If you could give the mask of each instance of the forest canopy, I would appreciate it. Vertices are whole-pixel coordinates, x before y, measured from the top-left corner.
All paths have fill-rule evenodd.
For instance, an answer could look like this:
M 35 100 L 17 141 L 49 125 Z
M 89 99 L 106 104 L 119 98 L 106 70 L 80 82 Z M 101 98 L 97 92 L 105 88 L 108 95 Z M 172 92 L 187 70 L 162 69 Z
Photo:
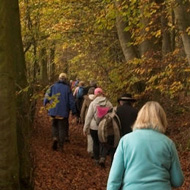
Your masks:
M 190 51 L 189 53 L 190 42 L 189 1 L 167 0 L 153 0 L 139 1 L 135 0 L 125 1 L 114 1 L 106 0 L 102 1 L 94 0 L 87 1 L 87 0 L 80 1 L 76 0 L 69 1 L 63 0 L 50 1 L 46 0 L 41 1 L 35 0 L 31 1 L 25 0 L 20 0 L 20 6 L 22 33 L 27 69 L 27 75 L 30 82 L 36 82 L 45 85 L 56 80 L 60 71 L 68 73 L 70 79 L 74 80 L 77 78 L 86 81 L 86 85 L 90 80 L 97 80 L 100 86 L 104 86 L 106 92 L 115 100 L 118 92 L 132 91 L 137 96 L 150 96 L 150 98 L 160 95 L 172 99 L 185 92 L 184 96 L 188 94 L 189 89 L 190 75 Z

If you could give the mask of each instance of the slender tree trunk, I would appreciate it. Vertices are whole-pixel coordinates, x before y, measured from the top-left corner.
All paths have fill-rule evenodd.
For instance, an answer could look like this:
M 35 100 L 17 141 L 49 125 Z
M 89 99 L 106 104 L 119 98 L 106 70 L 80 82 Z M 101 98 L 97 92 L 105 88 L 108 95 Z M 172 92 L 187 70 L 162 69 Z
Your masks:
M 16 106 L 15 93 L 16 95 L 15 88 L 15 65 L 17 61 L 13 59 L 15 58 L 15 52 L 14 52 L 16 44 L 15 43 L 16 33 L 13 33 L 16 20 L 15 19 L 15 15 L 19 16 L 18 8 L 15 7 L 16 4 L 18 6 L 18 0 L 0 0 L 0 35 L 0 84 L 1 88 L 0 95 L 0 107 L 1 111 L 0 118 L 0 142 L 1 146 L 0 151 L 0 190 L 20 190 L 19 177 L 19 161 L 17 145 L 16 120 Z
M 190 2 L 185 3 L 181 0 L 177 0 L 175 1 L 177 5 L 174 9 L 174 10 L 176 21 L 177 24 L 182 38 L 184 48 L 187 58 L 189 65 L 190 63 L 190 34 L 189 36 L 187 30 L 190 26 L 190 15 L 189 11 L 190 7 Z
M 40 60 L 41 58 L 40 62 L 41 70 L 40 68 L 41 77 L 41 81 L 43 85 L 46 85 L 48 82 L 47 66 L 47 59 L 46 48 L 42 48 L 40 51 Z
M 38 76 L 40 68 L 39 70 L 39 64 L 37 62 L 37 44 L 34 38 L 33 40 L 33 50 L 34 56 L 33 71 L 33 81 L 35 82 L 37 80 L 37 76 Z
M 176 43 L 175 45 L 176 31 L 175 29 L 172 29 L 171 36 L 171 48 L 173 52 L 175 49 Z M 174 27 L 175 23 L 175 15 L 173 9 L 171 14 L 172 20 L 172 24 Z
M 166 6 L 162 5 L 161 23 L 162 37 L 162 54 L 163 56 L 172 51 L 171 42 L 171 35 L 168 29 L 168 25 L 167 27 L 168 21 L 166 13 L 165 7 Z
M 53 46 L 50 50 L 50 80 L 52 83 L 55 79 L 55 60 L 54 62 L 55 54 L 55 46 Z

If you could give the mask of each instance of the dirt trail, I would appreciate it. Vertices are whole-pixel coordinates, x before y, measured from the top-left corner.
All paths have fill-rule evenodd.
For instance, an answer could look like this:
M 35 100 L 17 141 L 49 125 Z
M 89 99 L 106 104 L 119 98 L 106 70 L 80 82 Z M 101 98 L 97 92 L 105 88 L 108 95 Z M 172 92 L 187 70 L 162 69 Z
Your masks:
M 70 143 L 65 143 L 64 153 L 57 152 L 51 149 L 52 142 L 51 133 L 51 123 L 50 118 L 46 115 L 48 114 L 43 112 L 41 113 L 37 110 L 35 118 L 33 135 L 32 140 L 32 152 L 34 163 L 34 180 L 35 190 L 106 190 L 106 185 L 107 179 L 110 167 L 110 158 L 106 162 L 106 168 L 104 169 L 100 168 L 100 166 L 95 165 L 94 160 L 90 158 L 86 150 L 86 138 L 82 134 L 82 125 L 74 125 L 70 124 Z

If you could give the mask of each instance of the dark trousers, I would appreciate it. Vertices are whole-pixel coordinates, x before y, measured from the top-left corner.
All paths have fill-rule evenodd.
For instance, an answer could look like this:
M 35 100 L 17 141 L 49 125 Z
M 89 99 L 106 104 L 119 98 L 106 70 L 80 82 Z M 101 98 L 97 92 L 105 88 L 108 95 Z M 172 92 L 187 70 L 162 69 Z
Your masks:
M 61 119 L 57 119 L 53 118 L 52 123 L 52 134 L 54 139 L 55 137 L 58 141 L 60 147 L 64 147 L 63 146 L 65 140 L 66 134 L 66 129 L 68 125 L 67 126 L 68 122 L 68 118 Z
M 107 140 L 108 140 L 107 146 L 108 154 L 110 155 L 111 159 L 111 164 L 113 160 L 113 159 L 116 149 L 114 146 L 114 135 L 110 136 L 109 135 Z
M 106 146 L 103 144 L 99 142 L 98 136 L 98 132 L 99 131 L 90 129 L 90 133 L 92 137 L 93 141 L 93 148 L 94 158 L 97 160 L 99 160 L 100 157 L 106 158 L 107 153 L 108 155 L 108 150 Z
M 80 98 L 76 99 L 76 105 L 77 113 L 77 117 L 80 118 L 80 114 L 83 102 L 84 99 L 83 98 Z
M 69 118 L 65 118 L 65 123 L 64 121 L 65 128 L 65 132 L 66 130 L 65 135 L 65 136 L 68 140 L 69 138 Z

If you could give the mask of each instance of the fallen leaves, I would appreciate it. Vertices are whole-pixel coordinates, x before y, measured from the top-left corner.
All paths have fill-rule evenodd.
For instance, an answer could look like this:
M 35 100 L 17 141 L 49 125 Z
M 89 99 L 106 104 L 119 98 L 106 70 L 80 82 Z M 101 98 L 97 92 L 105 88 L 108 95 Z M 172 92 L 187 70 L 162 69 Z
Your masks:
M 82 126 L 71 123 L 70 126 L 70 143 L 65 143 L 64 149 L 64 153 L 57 152 L 51 149 L 52 142 L 51 131 L 51 122 L 48 117 L 46 112 L 40 114 L 40 118 L 38 112 L 37 112 L 34 124 L 34 129 L 31 141 L 31 149 L 33 160 L 33 169 L 34 173 L 33 177 L 34 183 L 34 190 L 106 190 L 106 185 L 110 167 L 110 158 L 107 159 L 106 163 L 106 167 L 104 170 L 95 164 L 93 159 L 91 159 L 86 150 L 86 138 L 82 134 Z M 179 152 L 180 159 L 182 167 L 185 177 L 185 181 L 184 185 L 177 190 L 190 190 L 190 151 L 182 148 Z M 181 146 L 183 147 L 187 140 L 182 137 L 183 134 L 187 134 L 189 129 L 189 123 L 180 129 L 180 133 L 175 130 L 177 125 L 179 129 L 179 127 L 181 122 L 185 123 L 184 118 L 180 121 L 180 118 L 178 118 L 177 122 L 173 121 L 172 129 L 170 131 L 170 137 L 176 142 L 183 145 Z M 185 119 L 188 121 L 189 116 Z

